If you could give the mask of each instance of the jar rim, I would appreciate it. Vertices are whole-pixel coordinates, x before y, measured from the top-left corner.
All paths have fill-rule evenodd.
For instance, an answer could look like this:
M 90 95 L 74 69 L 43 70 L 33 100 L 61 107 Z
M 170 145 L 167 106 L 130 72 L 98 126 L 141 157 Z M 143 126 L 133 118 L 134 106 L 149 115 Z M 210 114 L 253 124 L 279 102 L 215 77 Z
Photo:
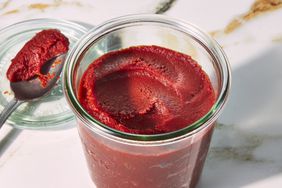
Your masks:
M 71 27 L 73 29 L 75 28 L 77 31 L 85 33 L 89 30 L 88 29 L 82 25 L 68 20 L 61 19 L 45 18 L 34 18 L 36 19 L 31 19 L 25 20 L 18 22 L 12 24 L 2 28 L 0 28 L 0 32 L 3 33 L 9 32 L 10 31 L 14 31 L 16 28 L 18 33 L 23 32 L 18 28 L 22 27 L 26 27 L 30 24 L 32 27 L 36 27 L 37 26 L 38 28 L 42 27 L 43 23 L 45 25 L 58 25 L 67 27 Z M 27 30 L 29 29 L 24 29 Z
M 72 109 L 78 118 L 92 131 L 98 132 L 102 135 L 114 140 L 134 144 L 148 144 L 165 143 L 179 140 L 192 135 L 213 123 L 217 118 L 227 99 L 230 90 L 231 80 L 231 72 L 228 60 L 223 50 L 218 43 L 207 34 L 202 31 L 196 26 L 190 23 L 185 22 L 181 20 L 162 15 L 144 14 L 134 14 L 115 18 L 101 24 L 92 29 L 86 34 L 82 38 L 71 51 L 68 55 L 66 59 L 63 76 L 64 93 L 67 100 Z M 72 80 L 76 63 L 80 56 L 90 46 L 94 40 L 112 31 L 118 27 L 123 27 L 127 24 L 132 24 L 134 23 L 158 23 L 173 27 L 175 29 L 186 32 L 189 30 L 192 37 L 203 45 L 204 45 L 205 50 L 209 50 L 209 54 L 216 60 L 220 67 L 220 71 L 222 79 L 221 88 L 216 101 L 209 111 L 205 115 L 195 122 L 181 129 L 171 132 L 166 133 L 149 135 L 141 134 L 134 134 L 120 131 L 112 128 L 100 122 L 90 115 L 82 106 L 79 102 L 75 94 L 73 87 L 73 82 Z

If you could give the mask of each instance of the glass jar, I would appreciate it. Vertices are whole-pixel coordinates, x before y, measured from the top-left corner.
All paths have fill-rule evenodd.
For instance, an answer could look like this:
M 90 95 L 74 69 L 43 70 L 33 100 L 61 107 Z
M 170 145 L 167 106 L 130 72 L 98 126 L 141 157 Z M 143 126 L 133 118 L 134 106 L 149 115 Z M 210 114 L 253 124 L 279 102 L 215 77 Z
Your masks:
M 10 83 L 6 76 L 7 69 L 10 67 L 11 61 L 27 41 L 28 41 L 37 33 L 45 29 L 58 29 L 70 40 L 70 49 L 74 46 L 75 42 L 79 40 L 83 34 L 84 34 L 90 29 L 74 22 L 52 19 L 34 19 L 17 23 L 4 28 L 0 30 L 0 78 L 1 76 L 0 85 L 0 113 L 4 107 L 14 96 L 10 88 Z M 10 117 L 7 121 L 7 123 L 18 128 L 38 129 L 54 127 L 60 125 L 64 125 L 64 123 L 74 119 L 73 114 L 66 103 L 62 89 L 62 79 L 60 79 L 58 83 L 49 95 L 45 96 L 39 101 L 25 103 L 18 107 L 17 109 Z
M 158 15 L 132 15 L 114 19 L 100 25 L 90 31 L 80 40 L 69 54 L 64 71 L 64 92 L 69 103 L 77 118 L 77 124 L 92 178 L 97 187 L 123 188 L 127 187 L 150 188 L 167 188 L 194 187 L 198 182 L 208 150 L 215 122 L 228 96 L 230 85 L 230 70 L 226 56 L 220 46 L 209 36 L 193 25 L 181 21 Z M 197 61 L 208 75 L 211 81 L 216 94 L 216 101 L 208 113 L 192 124 L 182 129 L 176 131 L 163 134 L 149 135 L 131 134 L 112 129 L 98 121 L 86 112 L 77 99 L 78 87 L 82 76 L 89 64 L 102 55 L 111 51 L 138 45 L 157 45 L 187 54 Z

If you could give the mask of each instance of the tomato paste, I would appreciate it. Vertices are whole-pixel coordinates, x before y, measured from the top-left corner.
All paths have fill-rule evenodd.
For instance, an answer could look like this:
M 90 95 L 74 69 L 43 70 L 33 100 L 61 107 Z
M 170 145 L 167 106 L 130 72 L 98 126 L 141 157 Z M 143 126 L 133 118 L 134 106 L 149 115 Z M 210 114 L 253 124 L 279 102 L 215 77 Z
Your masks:
M 111 52 L 104 55 L 97 59 L 88 67 L 81 80 L 78 98 L 83 107 L 95 118 L 106 125 L 114 129 L 125 132 L 137 134 L 157 134 L 170 132 L 178 130 L 187 126 L 199 119 L 210 110 L 215 101 L 215 94 L 208 76 L 201 68 L 198 63 L 189 56 L 169 49 L 157 46 L 136 46 L 129 48 Z
M 44 30 L 36 34 L 32 39 L 28 41 L 12 60 L 12 62 L 6 74 L 8 79 L 12 82 L 25 81 L 29 80 L 36 77 L 42 78 L 46 77 L 49 78 L 52 76 L 47 74 L 43 76 L 41 68 L 47 61 L 56 56 L 67 52 L 69 48 L 69 42 L 68 38 L 63 35 L 59 30 L 55 29 L 47 29 L 49 30 Z

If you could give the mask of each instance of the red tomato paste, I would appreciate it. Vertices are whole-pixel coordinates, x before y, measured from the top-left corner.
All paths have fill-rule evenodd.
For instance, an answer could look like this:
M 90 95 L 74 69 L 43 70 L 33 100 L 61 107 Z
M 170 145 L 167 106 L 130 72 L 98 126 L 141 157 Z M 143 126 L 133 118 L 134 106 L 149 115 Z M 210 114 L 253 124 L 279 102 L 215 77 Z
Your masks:
M 25 81 L 29 80 L 37 76 L 40 78 L 45 78 L 43 77 L 51 78 L 51 75 L 43 75 L 41 71 L 42 66 L 50 59 L 56 56 L 67 52 L 69 48 L 69 43 L 68 38 L 65 37 L 59 30 L 55 29 L 47 29 L 49 30 L 44 30 L 36 34 L 32 39 L 28 41 L 12 60 L 12 62 L 6 74 L 8 79 L 12 82 Z
M 81 80 L 78 98 L 84 108 L 95 118 L 106 125 L 117 130 L 137 134 L 155 134 L 171 132 L 185 127 L 196 121 L 209 111 L 215 101 L 215 94 L 210 81 L 207 75 L 196 62 L 189 56 L 172 50 L 157 46 L 137 46 L 108 53 L 95 60 L 88 68 L 84 74 Z
M 81 121 L 79 124 L 79 130 L 92 180 L 93 180 L 97 188 L 194 188 L 199 180 L 207 154 L 214 126 L 212 125 L 202 129 L 194 135 L 186 138 L 180 141 L 167 144 L 153 146 L 143 145 L 130 145 L 126 143 L 118 143 L 89 130 Z

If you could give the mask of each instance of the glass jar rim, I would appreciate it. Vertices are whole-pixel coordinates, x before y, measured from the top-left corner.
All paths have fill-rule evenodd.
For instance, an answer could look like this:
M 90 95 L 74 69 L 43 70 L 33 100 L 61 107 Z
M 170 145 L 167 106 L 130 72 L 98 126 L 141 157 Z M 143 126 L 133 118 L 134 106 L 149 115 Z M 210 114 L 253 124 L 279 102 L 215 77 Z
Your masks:
M 98 132 L 102 135 L 120 142 L 125 142 L 133 144 L 157 144 L 170 142 L 179 140 L 194 134 L 211 124 L 215 121 L 224 105 L 225 104 L 230 90 L 231 80 L 231 72 L 228 60 L 223 50 L 218 43 L 207 34 L 202 31 L 196 26 L 190 23 L 185 22 L 181 20 L 162 15 L 146 14 L 134 14 L 115 18 L 101 24 L 92 29 L 86 34 L 82 38 L 71 51 L 67 57 L 64 69 L 63 83 L 64 93 L 67 100 L 72 109 L 78 118 L 92 131 Z M 74 91 L 72 78 L 77 61 L 80 57 L 93 43 L 97 39 L 118 28 L 126 27 L 129 24 L 135 24 L 138 23 L 159 23 L 187 33 L 189 30 L 191 37 L 203 46 L 216 60 L 220 66 L 220 73 L 222 78 L 221 89 L 216 101 L 209 111 L 201 118 L 195 122 L 181 129 L 171 132 L 166 133 L 149 135 L 128 133 L 116 130 L 100 122 L 93 117 L 82 107 L 77 98 Z
M 22 31 L 18 29 L 21 27 L 25 27 L 30 24 L 34 27 L 36 26 L 34 25 L 38 25 L 38 27 L 42 27 L 42 23 L 47 24 L 60 25 L 62 26 L 76 28 L 76 30 L 82 32 L 86 33 L 88 30 L 83 26 L 75 22 L 74 22 L 67 20 L 62 19 L 46 18 L 34 18 L 36 19 L 31 19 L 25 20 L 18 22 L 12 24 L 2 28 L 0 28 L 0 32 L 3 33 L 10 31 L 12 31 L 15 29 L 17 29 L 19 33 L 20 32 Z

